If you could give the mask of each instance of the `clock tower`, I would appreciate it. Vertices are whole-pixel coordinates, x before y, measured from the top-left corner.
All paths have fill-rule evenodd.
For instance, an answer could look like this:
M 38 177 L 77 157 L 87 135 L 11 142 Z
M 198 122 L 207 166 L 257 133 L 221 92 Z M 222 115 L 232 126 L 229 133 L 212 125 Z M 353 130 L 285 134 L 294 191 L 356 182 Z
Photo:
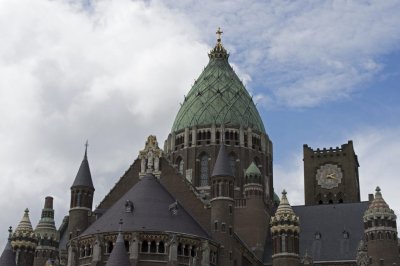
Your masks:
M 306 205 L 360 202 L 360 194 L 358 169 L 359 165 L 356 153 L 355 155 L 352 141 L 348 141 L 348 143 L 344 144 L 340 147 L 326 149 L 326 148 L 314 150 L 305 144 L 303 147 L 305 198 Z

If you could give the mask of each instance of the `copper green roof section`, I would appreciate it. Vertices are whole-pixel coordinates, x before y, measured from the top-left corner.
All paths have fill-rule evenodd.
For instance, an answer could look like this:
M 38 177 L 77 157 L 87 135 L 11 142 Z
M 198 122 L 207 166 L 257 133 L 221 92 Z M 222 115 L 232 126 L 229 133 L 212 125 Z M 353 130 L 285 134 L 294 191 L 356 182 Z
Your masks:
M 265 133 L 264 125 L 252 99 L 245 87 L 228 62 L 229 55 L 222 44 L 219 36 L 216 45 L 209 54 L 209 63 L 198 78 L 186 97 L 176 117 L 172 128 L 172 132 L 177 132 L 187 127 L 211 125 L 211 124 L 220 125 L 237 125 L 245 128 L 249 127 L 260 132 Z M 223 32 L 218 31 L 219 35 Z

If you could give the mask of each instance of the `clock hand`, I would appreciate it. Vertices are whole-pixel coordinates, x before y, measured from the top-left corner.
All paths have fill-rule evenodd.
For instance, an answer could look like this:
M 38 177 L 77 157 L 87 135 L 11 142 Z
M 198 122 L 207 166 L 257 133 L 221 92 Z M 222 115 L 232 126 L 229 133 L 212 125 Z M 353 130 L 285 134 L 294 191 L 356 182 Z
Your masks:
M 325 176 L 329 179 L 336 179 L 335 174 L 333 173 L 329 174 L 328 174 Z

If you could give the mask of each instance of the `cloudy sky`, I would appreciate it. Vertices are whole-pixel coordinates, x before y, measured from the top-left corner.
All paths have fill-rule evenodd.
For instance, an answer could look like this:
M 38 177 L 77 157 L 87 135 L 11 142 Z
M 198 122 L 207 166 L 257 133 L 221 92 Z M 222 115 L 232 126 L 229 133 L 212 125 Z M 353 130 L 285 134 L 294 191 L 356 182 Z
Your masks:
M 102 198 L 136 158 L 148 135 L 156 134 L 161 145 L 169 132 L 181 101 L 208 61 L 207 53 L 215 43 L 215 30 L 220 25 L 224 31 L 223 42 L 230 53 L 230 61 L 255 99 L 268 133 L 274 144 L 274 176 L 276 192 L 286 188 L 292 204 L 303 204 L 302 146 L 306 143 L 313 148 L 338 146 L 352 139 L 359 158 L 362 200 L 379 185 L 385 198 L 399 215 L 400 163 L 400 90 L 400 1 L 248 1 L 205 1 L 59 0 L 0 0 L 0 171 L 1 185 L 0 248 L 5 245 L 8 225 L 17 225 L 26 207 L 30 208 L 32 224 L 36 227 L 45 196 L 50 195 L 55 198 L 56 220 L 58 226 L 69 208 L 69 190 L 82 159 L 85 140 L 89 140 L 89 159 L 95 188 L 95 204 L 99 203 Z

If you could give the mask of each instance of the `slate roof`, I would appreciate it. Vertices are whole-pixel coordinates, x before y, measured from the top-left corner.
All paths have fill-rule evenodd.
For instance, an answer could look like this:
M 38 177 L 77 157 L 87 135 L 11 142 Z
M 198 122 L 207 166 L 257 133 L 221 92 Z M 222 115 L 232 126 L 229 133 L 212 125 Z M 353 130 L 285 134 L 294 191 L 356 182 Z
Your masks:
M 307 249 L 309 255 L 316 261 L 328 261 L 351 260 L 355 260 L 359 242 L 363 237 L 364 230 L 363 221 L 363 215 L 370 202 L 361 202 L 359 203 L 351 203 L 305 206 L 293 206 L 294 213 L 299 216 L 300 224 L 300 255 L 303 257 Z M 316 233 L 320 233 L 320 239 L 316 240 Z M 347 231 L 349 237 L 346 239 L 344 235 Z
M 112 251 L 106 264 L 106 266 L 131 266 L 128 254 L 127 254 L 122 234 L 120 233 L 119 233 L 114 247 Z
M 15 257 L 15 255 L 12 249 L 10 241 L 9 240 L 1 256 L 0 257 L 0 266 L 16 266 Z
M 314 262 L 319 261 L 333 261 L 356 260 L 357 249 L 359 242 L 363 237 L 364 230 L 363 221 L 363 215 L 368 207 L 369 202 L 361 202 L 357 203 L 328 204 L 320 205 L 298 206 L 292 206 L 292 209 L 299 218 L 300 224 L 300 257 L 302 258 L 306 252 L 313 258 Z M 269 233 L 265 243 L 264 259 L 264 263 L 272 263 L 272 241 Z M 316 240 L 316 233 L 320 233 L 320 239 Z M 348 234 L 348 238 L 343 237 L 346 231 Z
M 148 174 L 139 181 L 129 190 L 97 220 L 84 231 L 82 235 L 86 235 L 95 234 L 99 232 L 113 232 L 119 225 L 120 219 L 123 219 L 124 223 L 123 231 L 159 231 L 174 232 L 199 236 L 206 238 L 210 238 L 206 232 L 183 208 L 172 196 L 158 180 L 153 175 Z M 130 202 L 133 207 L 133 212 L 127 212 Z
M 228 62 L 228 55 L 219 39 L 216 45 L 209 55 L 210 59 L 208 64 L 195 82 L 193 86 L 185 98 L 172 126 L 172 132 L 176 132 L 187 127 L 210 125 L 214 123 L 216 125 L 226 125 L 230 124 L 237 125 L 241 125 L 245 128 L 249 127 L 260 132 L 265 133 L 263 122 L 250 95 Z
M 214 167 L 212 174 L 213 178 L 215 176 L 229 176 L 234 177 L 231 166 L 230 165 L 228 155 L 225 148 L 225 145 L 220 145 L 220 147 L 216 161 Z
M 73 183 L 72 187 L 81 186 L 92 188 L 94 190 L 90 169 L 87 157 L 87 149 L 85 149 L 85 152 L 83 160 L 80 166 L 77 174 Z

